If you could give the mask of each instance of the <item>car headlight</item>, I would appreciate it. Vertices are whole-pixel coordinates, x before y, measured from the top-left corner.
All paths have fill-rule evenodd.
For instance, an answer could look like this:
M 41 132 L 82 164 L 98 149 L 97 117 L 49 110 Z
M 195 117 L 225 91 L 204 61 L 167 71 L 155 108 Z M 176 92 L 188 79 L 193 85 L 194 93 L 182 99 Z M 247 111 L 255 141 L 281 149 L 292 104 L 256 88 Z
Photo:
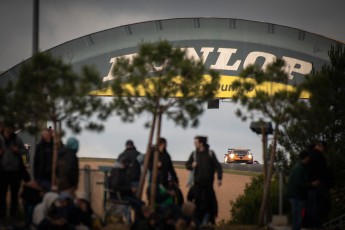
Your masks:
M 252 159 L 252 155 L 248 155 L 248 158 L 251 159 Z
M 230 158 L 234 158 L 235 156 L 232 152 L 230 155 Z

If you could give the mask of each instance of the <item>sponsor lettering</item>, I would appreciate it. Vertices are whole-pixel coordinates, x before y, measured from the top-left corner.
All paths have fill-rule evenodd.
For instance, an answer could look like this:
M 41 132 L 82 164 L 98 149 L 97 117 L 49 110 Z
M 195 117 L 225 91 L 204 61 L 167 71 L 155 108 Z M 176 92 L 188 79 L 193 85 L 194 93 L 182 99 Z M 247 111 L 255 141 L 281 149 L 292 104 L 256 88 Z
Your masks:
M 258 59 L 262 61 L 263 59 L 263 63 L 260 68 L 265 69 L 267 65 L 275 60 L 277 56 L 271 53 L 264 52 L 260 51 L 255 51 L 249 52 L 243 60 L 238 59 L 233 57 L 239 50 L 235 48 L 220 48 L 216 49 L 215 47 L 203 47 L 199 50 L 201 54 L 200 57 L 195 48 L 189 47 L 185 48 L 187 55 L 187 57 L 192 58 L 197 61 L 203 60 L 204 64 L 208 61 L 211 53 L 218 55 L 215 62 L 210 65 L 209 68 L 221 71 L 238 71 L 252 64 L 258 64 Z M 294 79 L 295 74 L 305 75 L 310 73 L 312 69 L 312 63 L 306 61 L 291 57 L 285 56 L 280 57 L 286 62 L 285 70 L 288 75 L 290 80 Z M 114 79 L 113 73 L 113 69 L 116 63 L 118 57 L 110 58 L 111 67 L 108 73 L 108 75 L 103 78 L 104 82 Z M 137 54 L 130 54 L 122 56 L 131 60 Z M 155 66 L 153 71 L 158 71 L 165 67 L 163 66 Z M 228 91 L 231 89 L 225 88 L 224 91 Z M 228 87 L 230 86 L 223 86 Z

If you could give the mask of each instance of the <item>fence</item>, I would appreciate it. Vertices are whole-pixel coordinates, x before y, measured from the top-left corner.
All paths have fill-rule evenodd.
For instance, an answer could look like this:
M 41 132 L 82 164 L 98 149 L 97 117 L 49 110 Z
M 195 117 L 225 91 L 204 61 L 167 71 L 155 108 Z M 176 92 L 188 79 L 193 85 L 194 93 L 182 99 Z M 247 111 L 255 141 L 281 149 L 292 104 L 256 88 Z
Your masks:
M 87 164 L 82 164 L 80 168 L 79 183 L 77 191 L 77 196 L 84 198 L 90 201 L 92 207 L 94 212 L 98 215 L 102 215 L 104 208 L 104 203 L 106 200 L 106 194 L 104 190 L 104 182 L 106 174 L 105 175 L 106 171 L 99 169 L 102 167 L 95 168 L 86 163 Z M 110 166 L 104 166 L 108 168 Z M 94 163 L 91 164 L 94 166 Z

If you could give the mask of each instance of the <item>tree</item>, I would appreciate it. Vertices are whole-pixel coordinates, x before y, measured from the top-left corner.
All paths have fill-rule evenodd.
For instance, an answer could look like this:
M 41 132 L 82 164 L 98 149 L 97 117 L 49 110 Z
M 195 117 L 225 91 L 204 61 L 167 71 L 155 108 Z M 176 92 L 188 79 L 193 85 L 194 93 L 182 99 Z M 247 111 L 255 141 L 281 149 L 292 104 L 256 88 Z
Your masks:
M 67 127 L 76 133 L 81 132 L 83 128 L 100 131 L 104 126 L 89 119 L 98 111 L 98 118 L 102 119 L 106 119 L 105 105 L 102 103 L 101 98 L 90 96 L 89 93 L 93 90 L 102 88 L 101 81 L 97 72 L 92 68 L 88 67 L 84 67 L 79 75 L 74 72 L 71 65 L 63 63 L 62 60 L 54 58 L 48 53 L 37 53 L 28 61 L 24 63 L 21 69 L 17 80 L 11 83 L 12 95 L 9 103 L 13 105 L 11 111 L 10 118 L 17 124 L 18 128 L 24 128 L 33 127 L 32 132 L 38 132 L 37 123 L 51 121 L 53 124 L 55 132 L 54 139 L 52 186 L 56 185 L 56 170 L 57 153 L 60 141 L 61 129 L 58 125 L 65 121 Z
M 281 126 L 289 121 L 289 111 L 293 109 L 294 106 L 299 99 L 301 93 L 299 89 L 294 90 L 286 85 L 288 80 L 288 74 L 284 71 L 285 63 L 282 59 L 278 59 L 267 66 L 265 70 L 258 66 L 254 65 L 249 66 L 242 71 L 240 75 L 241 79 L 233 82 L 232 87 L 236 92 L 233 98 L 234 102 L 239 102 L 247 111 L 245 114 L 240 108 L 237 112 L 237 115 L 243 119 L 243 120 L 260 118 L 262 120 L 269 119 L 273 124 L 273 141 L 270 155 L 269 166 L 265 160 L 264 163 L 264 168 L 268 168 L 267 175 L 264 171 L 264 187 L 262 201 L 258 221 L 259 226 L 264 224 L 264 215 L 266 211 L 269 194 L 269 190 L 273 173 L 273 164 L 276 159 L 278 140 Z
M 123 121 L 133 121 L 137 115 L 146 112 L 152 115 L 152 122 L 146 125 L 151 127 L 144 163 L 144 170 L 141 177 L 137 195 L 141 197 L 152 145 L 153 136 L 156 128 L 156 144 L 160 136 L 162 119 L 163 114 L 177 124 L 185 128 L 190 125 L 193 127 L 197 126 L 199 122 L 198 117 L 203 113 L 205 102 L 215 97 L 218 88 L 219 76 L 215 71 L 208 71 L 208 75 L 204 76 L 206 71 L 202 61 L 197 61 L 188 58 L 184 50 L 177 48 L 173 48 L 171 44 L 167 41 L 162 41 L 155 43 L 141 43 L 138 53 L 133 59 L 123 58 L 118 58 L 113 71 L 114 78 L 111 84 L 112 89 L 115 96 L 113 102 L 117 114 L 121 117 Z M 151 186 L 151 205 L 154 204 L 158 156 L 157 148 L 154 155 L 152 183 Z
M 294 146 L 295 153 L 308 147 L 317 140 L 322 140 L 327 143 L 328 149 L 325 155 L 327 159 L 329 166 L 334 174 L 335 186 L 332 190 L 333 208 L 332 216 L 337 217 L 345 212 L 345 188 L 345 183 L 343 179 L 345 176 L 345 171 L 344 167 L 345 161 L 344 155 L 345 149 L 345 53 L 345 47 L 337 46 L 339 47 L 331 47 L 329 53 L 330 63 L 323 66 L 320 71 L 315 71 L 306 77 L 305 82 L 299 87 L 309 93 L 310 97 L 306 100 L 300 100 L 295 109 L 291 114 L 291 121 L 288 125 L 282 137 L 282 144 L 287 150 Z

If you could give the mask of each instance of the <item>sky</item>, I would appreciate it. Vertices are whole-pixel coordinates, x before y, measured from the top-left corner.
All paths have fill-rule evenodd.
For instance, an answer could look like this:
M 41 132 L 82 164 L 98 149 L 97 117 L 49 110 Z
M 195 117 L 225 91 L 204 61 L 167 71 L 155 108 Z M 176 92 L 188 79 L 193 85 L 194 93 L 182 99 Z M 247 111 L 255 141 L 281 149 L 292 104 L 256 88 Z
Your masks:
M 345 17 L 344 10 L 345 2 L 338 0 L 297 0 L 284 1 L 280 0 L 190 0 L 186 1 L 150 0 L 58 0 L 45 0 L 40 2 L 39 48 L 42 52 L 72 39 L 103 30 L 133 23 L 154 20 L 174 18 L 206 17 L 233 18 L 271 23 L 295 28 L 314 33 L 343 42 L 345 42 Z M 235 114 L 236 105 L 228 101 L 220 103 L 220 109 L 206 110 L 201 117 L 199 127 L 184 129 L 175 126 L 171 121 L 163 120 L 162 134 L 168 141 L 168 150 L 173 160 L 186 160 L 193 149 L 193 138 L 197 135 L 204 135 L 208 136 L 210 146 L 215 152 L 218 160 L 223 161 L 223 157 L 228 148 L 248 148 L 252 150 L 255 159 L 262 162 L 262 149 L 261 136 L 254 133 L 249 129 L 250 121 L 242 122 Z M 5 71 L 32 56 L 32 12 L 33 0 L 0 0 L 0 71 Z M 80 150 L 78 154 L 81 157 L 93 157 L 116 158 L 123 149 L 126 139 L 132 139 L 139 151 L 144 152 L 147 145 L 149 130 L 144 127 L 144 123 L 152 118 L 144 114 L 133 123 L 125 124 L 116 117 L 112 117 L 105 123 L 106 129 L 101 133 L 84 132 L 76 136 L 80 141 Z M 72 136 L 71 132 L 67 133 L 66 137 Z

